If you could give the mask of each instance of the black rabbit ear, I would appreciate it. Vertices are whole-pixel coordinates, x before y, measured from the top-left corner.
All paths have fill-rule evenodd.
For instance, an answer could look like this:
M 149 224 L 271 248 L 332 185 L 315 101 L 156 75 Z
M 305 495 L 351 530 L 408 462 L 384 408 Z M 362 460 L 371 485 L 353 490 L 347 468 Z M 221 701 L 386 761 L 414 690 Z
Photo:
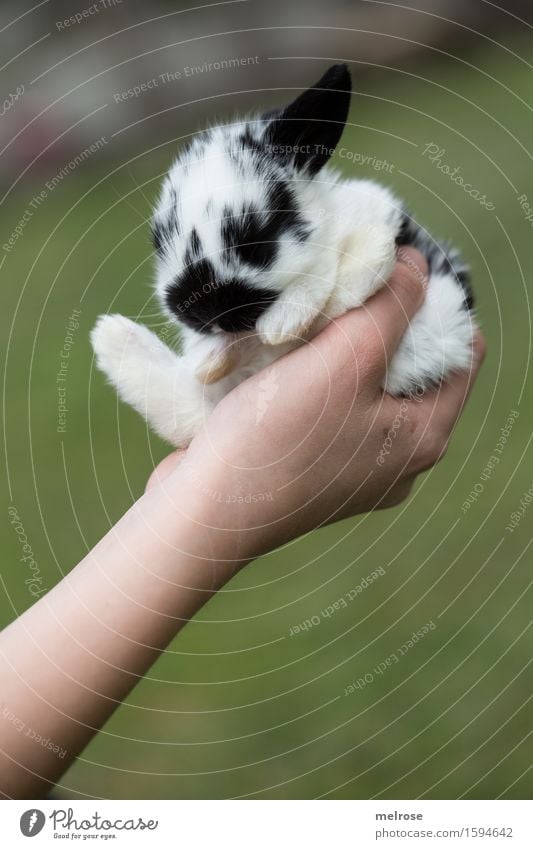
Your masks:
M 351 94 L 351 77 L 348 67 L 343 63 L 331 67 L 316 84 L 304 92 L 286 107 L 274 114 L 265 131 L 264 140 L 273 155 L 293 164 L 299 169 L 305 169 L 312 175 L 318 172 L 329 159 L 339 141 L 345 126 L 349 109 Z M 268 113 L 265 118 L 272 117 Z

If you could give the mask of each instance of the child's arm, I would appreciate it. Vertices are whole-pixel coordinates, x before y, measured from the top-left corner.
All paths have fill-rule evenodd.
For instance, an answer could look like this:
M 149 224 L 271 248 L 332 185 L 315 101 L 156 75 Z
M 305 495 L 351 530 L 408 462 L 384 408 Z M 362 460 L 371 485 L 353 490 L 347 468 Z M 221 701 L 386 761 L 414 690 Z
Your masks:
M 256 375 L 224 398 L 181 460 L 173 454 L 153 476 L 150 489 L 71 573 L 0 634 L 0 796 L 36 799 L 47 792 L 182 627 L 241 566 L 294 537 L 339 518 L 398 503 L 408 495 L 416 474 L 440 458 L 482 360 L 482 343 L 478 340 L 471 371 L 418 402 L 384 396 L 380 388 L 386 366 L 424 295 L 416 274 L 398 263 L 389 284 L 362 308 L 346 315 L 320 333 L 312 342 L 275 362 L 275 390 L 264 397 L 265 373 Z M 403 426 L 397 432 L 393 448 L 380 463 L 384 439 L 401 406 Z

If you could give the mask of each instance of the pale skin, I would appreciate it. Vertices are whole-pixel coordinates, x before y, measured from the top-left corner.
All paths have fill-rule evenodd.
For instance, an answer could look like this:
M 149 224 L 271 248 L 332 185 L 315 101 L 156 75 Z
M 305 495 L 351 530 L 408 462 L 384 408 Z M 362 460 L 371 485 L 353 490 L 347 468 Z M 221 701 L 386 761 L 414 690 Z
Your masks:
M 274 375 L 257 374 L 224 398 L 186 452 L 171 453 L 152 474 L 145 494 L 71 573 L 0 634 L 0 796 L 7 798 L 39 798 L 45 795 L 183 626 L 241 567 L 279 546 L 322 525 L 363 512 L 399 504 L 407 497 L 417 475 L 435 464 L 443 454 L 484 357 L 484 340 L 476 336 L 469 373 L 456 375 L 444 386 L 418 400 L 395 399 L 380 390 L 387 364 L 424 297 L 425 260 L 415 250 L 405 248 L 388 284 L 361 309 L 351 311 L 324 329 L 311 343 L 276 361 Z M 401 405 L 401 424 L 384 463 L 376 460 Z M 28 727 L 67 753 L 62 758 L 24 733 Z M 258 397 L 270 386 L 265 414 L 257 423 Z

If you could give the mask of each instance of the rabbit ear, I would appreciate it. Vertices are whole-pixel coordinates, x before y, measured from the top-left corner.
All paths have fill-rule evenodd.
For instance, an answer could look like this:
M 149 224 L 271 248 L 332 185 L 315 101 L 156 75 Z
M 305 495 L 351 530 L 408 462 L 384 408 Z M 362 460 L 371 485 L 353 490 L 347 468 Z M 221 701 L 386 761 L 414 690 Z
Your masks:
M 318 172 L 329 159 L 342 135 L 348 114 L 351 94 L 351 77 L 347 65 L 339 64 L 331 67 L 316 84 L 304 92 L 289 105 L 273 115 L 265 130 L 264 141 L 269 147 L 269 152 L 287 163 L 291 163 L 298 169 L 305 169 L 312 175 Z M 263 118 L 270 118 L 271 114 L 267 113 Z

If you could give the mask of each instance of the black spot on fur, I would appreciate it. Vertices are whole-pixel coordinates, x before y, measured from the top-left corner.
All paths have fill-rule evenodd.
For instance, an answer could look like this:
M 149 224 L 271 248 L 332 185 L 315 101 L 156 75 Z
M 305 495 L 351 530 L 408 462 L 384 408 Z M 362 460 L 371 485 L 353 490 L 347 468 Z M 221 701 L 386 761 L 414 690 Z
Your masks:
M 299 213 L 295 197 L 293 192 L 288 184 L 281 180 L 269 182 L 267 192 L 267 201 L 269 208 L 269 217 L 272 223 L 271 226 L 275 227 L 280 234 L 287 230 L 292 230 L 297 239 L 301 241 L 305 240 L 309 235 L 309 231 L 304 221 Z
M 441 274 L 449 274 L 455 277 L 464 291 L 465 308 L 469 310 L 474 307 L 474 297 L 470 279 L 469 270 L 458 251 L 446 243 L 440 244 L 435 241 L 425 232 L 414 221 L 408 214 L 404 212 L 400 229 L 395 242 L 399 246 L 411 246 L 420 251 L 427 260 L 430 273 Z
M 189 245 L 187 249 L 187 254 L 188 252 L 190 259 L 192 256 L 196 258 L 200 256 L 201 252 L 201 244 L 199 235 L 196 229 L 194 227 L 190 237 Z
M 166 221 L 157 220 L 153 222 L 151 230 L 152 234 L 152 238 L 155 249 L 161 257 L 164 253 L 167 245 L 173 237 L 179 236 L 179 226 L 175 215 L 173 215 Z
M 162 253 L 163 243 L 163 225 L 159 222 L 154 222 L 151 230 L 152 234 L 152 238 L 155 250 L 160 254 Z
M 306 238 L 308 234 L 306 227 L 298 212 L 294 196 L 288 185 L 282 181 L 268 183 L 265 208 L 261 210 L 251 206 L 245 207 L 236 215 L 229 206 L 224 208 L 221 229 L 221 237 L 224 248 L 230 255 L 247 264 L 263 269 L 270 267 L 275 261 L 278 250 L 278 240 L 283 233 L 291 233 L 300 240 Z
M 238 142 L 242 150 L 246 150 L 252 152 L 263 152 L 263 144 L 255 138 L 249 125 L 246 125 L 244 129 L 238 138 Z
M 238 214 L 233 214 L 230 208 L 224 207 L 221 235 L 223 247 L 229 254 L 250 265 L 262 268 L 267 268 L 273 264 L 277 253 L 276 237 L 278 233 L 260 211 L 252 207 L 245 208 Z
M 252 330 L 261 314 L 275 299 L 276 293 L 266 289 L 247 286 L 242 280 L 218 281 L 214 278 L 212 266 L 203 260 L 193 268 L 188 270 L 167 290 L 166 301 L 168 306 L 182 322 L 195 330 L 208 334 L 215 326 L 229 333 Z M 204 276 L 211 272 L 210 281 Z M 199 277 L 204 281 L 198 287 Z

